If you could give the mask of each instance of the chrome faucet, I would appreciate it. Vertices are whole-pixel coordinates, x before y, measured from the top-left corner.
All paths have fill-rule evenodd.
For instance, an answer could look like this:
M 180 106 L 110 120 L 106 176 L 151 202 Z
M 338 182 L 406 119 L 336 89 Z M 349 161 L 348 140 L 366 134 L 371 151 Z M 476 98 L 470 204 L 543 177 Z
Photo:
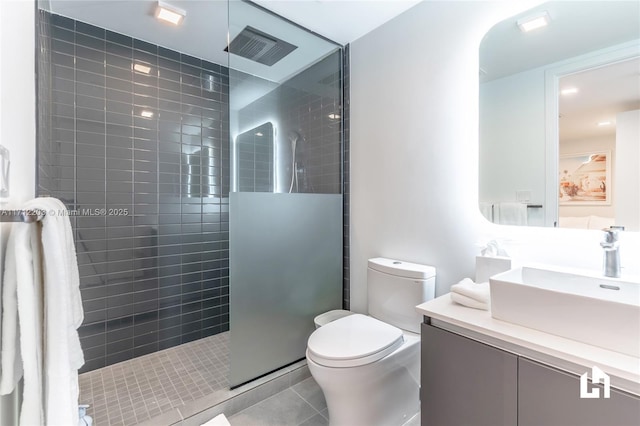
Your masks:
M 603 229 L 605 233 L 605 239 L 600 244 L 604 250 L 603 269 L 603 274 L 607 277 L 612 277 L 616 278 L 620 277 L 621 273 L 620 258 L 618 236 L 618 232 L 619 228 L 612 227 Z

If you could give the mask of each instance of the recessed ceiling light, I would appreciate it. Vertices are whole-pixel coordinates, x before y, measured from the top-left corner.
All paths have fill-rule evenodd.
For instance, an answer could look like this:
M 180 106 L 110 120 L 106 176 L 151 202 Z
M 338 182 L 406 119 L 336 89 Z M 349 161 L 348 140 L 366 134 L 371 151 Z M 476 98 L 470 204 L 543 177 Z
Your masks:
M 140 116 L 144 118 L 152 118 L 154 115 L 153 111 L 147 110 L 143 110 L 140 112 Z
M 139 63 L 135 63 L 133 66 L 133 69 L 138 72 L 146 74 L 149 74 L 151 70 L 151 67 Z
M 336 119 L 340 119 L 340 115 L 339 114 L 331 113 L 332 114 L 328 114 L 328 118 L 333 120 Z
M 606 126 L 611 125 L 611 121 L 600 121 L 602 122 L 598 122 L 597 125 L 601 127 L 604 126 Z
M 156 12 L 155 16 L 160 20 L 170 23 L 174 25 L 179 25 L 183 19 L 186 15 L 186 11 L 184 10 L 168 4 L 162 1 L 158 1 Z
M 262 132 L 256 132 L 255 135 L 260 137 L 264 135 L 263 134 Z
M 548 25 L 551 20 L 549 13 L 545 10 L 534 15 L 532 15 L 517 21 L 518 26 L 522 32 L 528 32 Z
M 567 95 L 574 94 L 578 92 L 578 88 L 574 87 L 570 87 L 568 88 L 562 89 L 561 92 L 562 95 Z

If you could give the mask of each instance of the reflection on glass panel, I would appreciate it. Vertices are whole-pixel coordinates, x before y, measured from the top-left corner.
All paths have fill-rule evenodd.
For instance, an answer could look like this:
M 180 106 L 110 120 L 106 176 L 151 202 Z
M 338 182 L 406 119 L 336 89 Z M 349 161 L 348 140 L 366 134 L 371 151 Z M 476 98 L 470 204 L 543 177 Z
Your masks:
M 240 134 L 236 139 L 234 148 L 236 155 L 236 166 L 238 183 L 237 186 L 237 191 L 242 192 L 274 192 L 273 162 L 273 126 L 270 122 L 269 122 Z
M 235 2 L 230 5 L 230 96 L 231 138 L 233 142 L 241 135 L 249 135 L 252 130 L 268 122 L 273 127 L 273 174 L 270 192 L 291 193 L 341 193 L 341 49 L 334 44 L 265 12 L 253 10 L 249 3 Z M 238 162 L 241 155 L 238 144 L 231 144 L 232 154 L 235 158 L 232 171 L 233 191 L 247 191 L 246 178 L 239 175 L 247 171 Z M 248 49 L 253 45 L 261 48 Z M 257 191 L 265 191 L 262 186 Z

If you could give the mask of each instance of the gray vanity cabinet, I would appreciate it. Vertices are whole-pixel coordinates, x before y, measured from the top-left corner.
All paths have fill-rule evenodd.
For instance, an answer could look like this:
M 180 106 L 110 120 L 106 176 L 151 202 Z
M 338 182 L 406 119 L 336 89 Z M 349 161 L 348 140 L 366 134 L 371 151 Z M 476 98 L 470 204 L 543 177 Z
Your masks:
M 421 392 L 421 426 L 513 426 L 517 424 L 517 356 L 478 342 L 423 323 L 422 328 Z
M 421 386 L 421 426 L 636 426 L 640 425 L 640 398 L 611 388 L 610 399 L 579 399 L 580 385 L 579 377 L 433 326 L 428 324 L 422 324 Z
M 519 371 L 518 390 L 519 403 L 518 408 L 518 426 L 550 426 L 554 425 L 571 426 L 640 426 L 640 398 L 611 389 L 610 398 L 590 399 L 581 399 L 579 394 L 580 388 L 580 382 L 579 377 L 533 361 L 520 357 L 518 367 Z M 601 388 L 600 395 L 604 394 Z

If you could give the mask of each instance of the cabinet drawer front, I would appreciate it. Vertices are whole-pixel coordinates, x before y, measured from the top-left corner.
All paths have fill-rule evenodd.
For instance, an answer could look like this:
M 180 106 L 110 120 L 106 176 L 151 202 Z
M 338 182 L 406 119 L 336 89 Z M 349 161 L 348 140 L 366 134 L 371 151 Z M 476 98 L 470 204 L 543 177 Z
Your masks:
M 421 365 L 422 385 L 421 390 L 422 426 L 501 426 L 514 426 L 517 422 L 517 356 L 453 333 L 428 325 L 422 324 L 422 360 Z
M 518 361 L 518 426 L 635 426 L 640 425 L 640 398 L 611 389 L 610 398 L 588 399 L 580 399 L 580 382 L 579 377 L 533 361 L 520 357 Z M 601 396 L 604 390 L 600 389 Z

